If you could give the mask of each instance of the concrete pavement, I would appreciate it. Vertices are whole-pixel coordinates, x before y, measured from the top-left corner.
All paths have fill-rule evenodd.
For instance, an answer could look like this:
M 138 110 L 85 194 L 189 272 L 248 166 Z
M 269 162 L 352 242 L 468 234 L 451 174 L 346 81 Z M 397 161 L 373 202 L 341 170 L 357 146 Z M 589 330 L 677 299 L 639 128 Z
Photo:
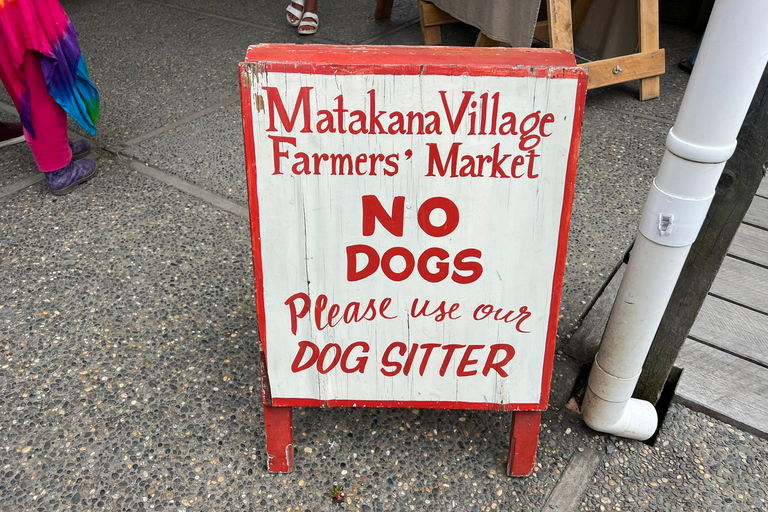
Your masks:
M 582 492 L 573 501 L 580 510 L 745 510 L 766 507 L 767 442 L 675 404 L 654 447 L 595 434 L 566 405 L 579 368 L 559 354 L 550 410 L 545 413 L 534 476 L 511 480 L 504 473 L 511 415 L 485 412 L 386 410 L 300 410 L 295 413 L 296 470 L 288 475 L 267 474 L 259 378 L 257 334 L 235 65 L 249 45 L 262 42 L 420 44 L 415 2 L 396 2 L 392 21 L 373 22 L 374 2 L 336 2 L 321 6 L 318 38 L 300 38 L 284 22 L 282 3 L 247 0 L 123 0 L 119 1 L 69 0 L 62 2 L 81 33 L 80 41 L 102 98 L 102 118 L 95 142 L 100 175 L 68 197 L 56 198 L 46 190 L 24 145 L 0 149 L 0 471 L 0 510 L 335 510 L 329 497 L 334 485 L 344 485 L 349 510 L 530 510 L 555 508 L 553 490 L 568 477 Z M 631 242 L 650 180 L 656 169 L 687 78 L 675 65 L 697 42 L 697 35 L 665 27 L 661 39 L 669 57 L 660 100 L 638 103 L 636 83 L 589 92 L 562 308 L 561 336 L 568 336 Z M 471 45 L 476 32 L 458 25 L 444 28 L 445 43 Z M 11 119 L 8 98 L 0 94 L 0 120 Z

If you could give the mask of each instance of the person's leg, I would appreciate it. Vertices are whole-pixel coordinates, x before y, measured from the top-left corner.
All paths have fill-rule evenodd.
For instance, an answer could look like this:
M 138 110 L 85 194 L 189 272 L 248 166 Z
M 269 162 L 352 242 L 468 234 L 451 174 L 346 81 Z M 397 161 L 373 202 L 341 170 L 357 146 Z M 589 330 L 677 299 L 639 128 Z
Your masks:
M 317 14 L 318 8 L 318 0 L 305 0 L 304 9 L 304 13 L 298 27 L 298 33 L 301 35 L 310 35 L 316 33 L 319 21 Z
M 96 164 L 92 159 L 73 160 L 73 152 L 67 136 L 67 115 L 47 91 L 38 55 L 33 52 L 27 52 L 22 63 L 22 73 L 30 92 L 30 116 L 33 133 L 29 133 L 25 128 L 25 136 L 39 169 L 46 173 L 46 179 L 53 195 L 67 195 L 78 186 L 93 177 L 96 171 Z M 75 148 L 80 153 L 83 148 Z M 77 157 L 84 156 L 78 153 Z
M 37 53 L 28 50 L 25 54 L 21 70 L 30 93 L 30 113 L 33 133 L 25 132 L 25 136 L 39 169 L 44 172 L 49 172 L 62 169 L 70 163 L 72 156 L 67 133 L 67 116 L 65 112 L 48 93 Z

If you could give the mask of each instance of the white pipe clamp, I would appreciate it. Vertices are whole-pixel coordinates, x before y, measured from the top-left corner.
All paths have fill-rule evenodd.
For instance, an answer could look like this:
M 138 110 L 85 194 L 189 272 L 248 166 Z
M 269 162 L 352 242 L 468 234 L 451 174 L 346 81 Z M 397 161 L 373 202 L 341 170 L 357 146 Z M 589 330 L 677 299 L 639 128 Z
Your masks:
M 715 193 L 705 198 L 681 198 L 667 193 L 658 188 L 655 178 L 640 222 L 639 230 L 646 238 L 661 245 L 673 247 L 682 247 L 692 245 L 696 238 L 701 227 Z

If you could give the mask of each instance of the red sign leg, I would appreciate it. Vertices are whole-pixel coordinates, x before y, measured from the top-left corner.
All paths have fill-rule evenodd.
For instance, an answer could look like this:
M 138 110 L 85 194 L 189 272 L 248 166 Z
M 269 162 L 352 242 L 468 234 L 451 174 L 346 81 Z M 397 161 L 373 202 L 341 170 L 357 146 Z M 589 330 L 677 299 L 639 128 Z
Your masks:
M 292 409 L 289 407 L 275 407 L 264 405 L 268 463 L 268 471 L 278 473 L 285 473 L 290 472 L 293 468 L 293 441 L 292 418 Z
M 509 476 L 527 476 L 531 474 L 535 464 L 541 417 L 542 411 L 520 411 L 513 413 L 510 443 L 510 448 L 507 472 Z

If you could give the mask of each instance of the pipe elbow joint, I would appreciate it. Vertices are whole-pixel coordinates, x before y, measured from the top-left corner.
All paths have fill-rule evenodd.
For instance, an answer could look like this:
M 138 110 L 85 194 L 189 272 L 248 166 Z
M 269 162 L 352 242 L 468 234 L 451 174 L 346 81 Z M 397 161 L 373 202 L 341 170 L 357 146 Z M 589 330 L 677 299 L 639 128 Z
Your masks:
M 644 441 L 652 437 L 657 428 L 658 422 L 657 413 L 653 405 L 649 402 L 632 398 L 624 402 L 609 402 L 596 395 L 589 387 L 586 392 L 583 404 L 583 418 L 586 424 L 594 430 L 620 437 Z

